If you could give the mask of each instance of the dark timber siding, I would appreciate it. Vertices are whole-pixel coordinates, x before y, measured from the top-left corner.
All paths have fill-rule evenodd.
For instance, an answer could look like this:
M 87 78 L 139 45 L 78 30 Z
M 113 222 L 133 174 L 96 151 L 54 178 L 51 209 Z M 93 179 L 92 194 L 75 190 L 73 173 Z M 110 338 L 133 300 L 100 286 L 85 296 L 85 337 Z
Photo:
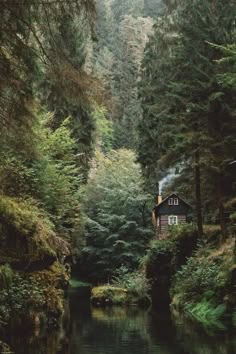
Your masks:
M 155 212 L 156 218 L 160 215 L 187 215 L 190 211 L 191 213 L 192 209 L 191 206 L 176 195 L 174 194 L 173 194 L 167 198 L 161 203 L 155 207 Z M 177 205 L 170 205 L 169 206 L 168 201 L 170 198 L 178 198 L 179 202 L 179 204 Z
M 168 219 L 169 215 L 160 215 L 160 222 L 159 229 L 161 233 L 166 232 L 167 232 L 169 226 L 168 221 Z M 177 215 L 178 219 L 178 224 L 181 224 L 186 223 L 187 220 L 186 215 Z M 170 215 L 175 215 L 173 214 L 172 214 Z
M 158 207 L 158 215 L 183 215 L 187 214 L 189 210 L 189 206 L 183 202 L 179 199 L 179 205 L 168 205 L 168 200 L 166 201 Z
M 192 212 L 192 207 L 187 203 L 176 195 L 177 194 L 172 194 L 167 198 L 163 200 L 160 204 L 156 205 L 153 211 L 153 216 L 154 226 L 156 229 L 157 235 L 159 239 L 163 239 L 167 237 L 168 233 L 169 224 L 168 221 L 169 216 L 176 216 L 177 218 L 177 225 L 187 223 L 187 219 L 188 215 Z M 173 204 L 174 204 L 174 199 L 178 198 L 178 205 L 173 205 L 169 205 L 169 199 L 172 198 Z

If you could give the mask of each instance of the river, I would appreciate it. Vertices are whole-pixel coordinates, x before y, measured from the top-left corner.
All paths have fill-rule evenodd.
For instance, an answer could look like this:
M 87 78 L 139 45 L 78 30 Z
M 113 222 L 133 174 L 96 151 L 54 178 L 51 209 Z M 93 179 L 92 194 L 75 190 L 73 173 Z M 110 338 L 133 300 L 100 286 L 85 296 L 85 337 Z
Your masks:
M 43 330 L 32 333 L 26 333 L 23 329 L 18 333 L 11 333 L 7 339 L 12 348 L 16 354 L 236 354 L 236 339 L 232 333 L 226 332 L 217 333 L 207 332 L 188 321 L 182 319 L 178 317 L 174 319 L 167 311 L 155 313 L 154 311 L 141 309 L 134 307 L 127 308 L 119 307 L 115 307 L 101 308 L 91 307 L 89 302 L 82 299 L 75 291 L 69 294 L 66 304 L 65 315 L 59 329 L 48 331 Z

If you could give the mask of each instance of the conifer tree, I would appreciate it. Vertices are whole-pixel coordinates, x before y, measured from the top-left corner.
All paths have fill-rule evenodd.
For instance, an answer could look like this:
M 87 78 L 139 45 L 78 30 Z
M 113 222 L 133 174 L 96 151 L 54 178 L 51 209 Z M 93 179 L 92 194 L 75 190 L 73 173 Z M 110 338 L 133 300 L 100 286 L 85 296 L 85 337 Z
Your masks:
M 235 156 L 235 124 L 231 108 L 233 99 L 233 92 L 220 86 L 218 81 L 219 69 L 216 62 L 220 55 L 219 49 L 209 43 L 215 43 L 219 45 L 232 44 L 234 40 L 235 22 L 235 7 L 232 1 L 227 0 L 224 4 L 220 1 L 214 1 L 214 7 L 211 1 L 196 0 L 176 2 L 175 8 L 166 17 L 164 26 L 162 26 L 164 20 L 156 25 L 155 35 L 150 42 L 146 54 L 141 92 L 143 97 L 144 118 L 140 126 L 140 138 L 142 142 L 140 146 L 140 160 L 147 174 L 151 175 L 150 171 L 158 168 L 174 166 L 183 160 L 190 163 L 195 171 L 195 198 L 197 219 L 199 235 L 203 234 L 202 221 L 201 174 L 205 174 L 210 178 L 214 178 L 215 185 L 213 195 L 207 196 L 213 200 L 217 200 L 223 234 L 225 234 L 224 212 L 223 208 L 224 194 L 223 188 L 224 184 L 225 169 L 227 162 Z M 142 147 L 144 143 L 150 148 L 143 154 Z

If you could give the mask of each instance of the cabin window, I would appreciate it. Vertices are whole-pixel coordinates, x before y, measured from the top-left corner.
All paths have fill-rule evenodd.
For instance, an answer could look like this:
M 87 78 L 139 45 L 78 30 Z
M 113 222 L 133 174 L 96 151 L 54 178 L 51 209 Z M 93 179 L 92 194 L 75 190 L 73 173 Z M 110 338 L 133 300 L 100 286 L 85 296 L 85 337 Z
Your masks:
M 179 199 L 178 198 L 174 198 L 174 205 L 179 205 Z
M 171 225 L 177 225 L 178 223 L 178 217 L 173 215 L 172 215 L 168 217 L 168 224 Z
M 168 201 L 168 205 L 173 205 L 173 198 L 169 198 Z

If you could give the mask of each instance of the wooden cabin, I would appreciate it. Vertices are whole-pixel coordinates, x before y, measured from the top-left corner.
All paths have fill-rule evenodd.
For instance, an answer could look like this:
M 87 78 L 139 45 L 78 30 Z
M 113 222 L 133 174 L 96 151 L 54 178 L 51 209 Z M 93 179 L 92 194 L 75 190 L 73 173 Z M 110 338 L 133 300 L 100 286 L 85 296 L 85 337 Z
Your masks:
M 169 227 L 175 225 L 184 224 L 188 222 L 188 216 L 192 213 L 192 209 L 191 205 L 178 196 L 178 195 L 174 193 L 169 196 L 163 200 L 161 196 L 158 196 L 158 201 L 157 205 L 153 208 L 153 223 L 156 230 L 157 236 L 160 239 L 165 239 L 167 235 Z

